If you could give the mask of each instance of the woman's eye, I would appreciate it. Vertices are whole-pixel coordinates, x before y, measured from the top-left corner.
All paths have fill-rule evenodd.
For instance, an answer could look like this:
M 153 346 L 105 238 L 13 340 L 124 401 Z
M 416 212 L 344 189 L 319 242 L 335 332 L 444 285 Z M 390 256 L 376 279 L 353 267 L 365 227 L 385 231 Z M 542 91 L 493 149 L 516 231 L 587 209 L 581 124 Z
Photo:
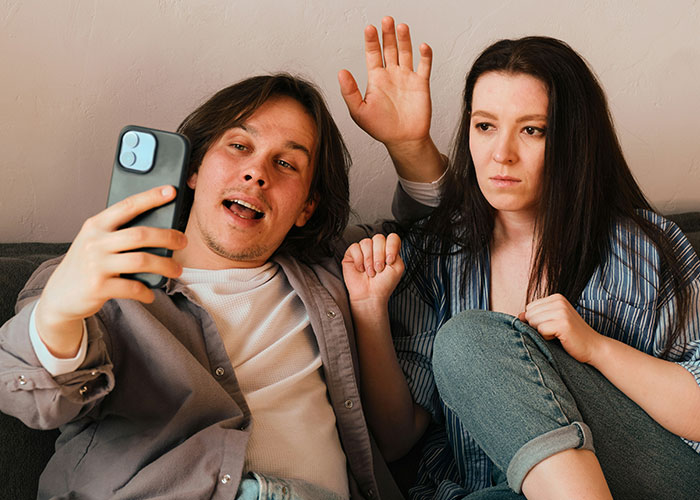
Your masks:
M 530 126 L 528 126 L 523 129 L 526 134 L 532 136 L 544 136 L 545 130 L 542 128 Z
M 478 123 L 474 126 L 478 129 L 482 131 L 488 131 L 491 127 L 492 129 L 492 125 L 488 123 L 482 122 L 483 123 Z

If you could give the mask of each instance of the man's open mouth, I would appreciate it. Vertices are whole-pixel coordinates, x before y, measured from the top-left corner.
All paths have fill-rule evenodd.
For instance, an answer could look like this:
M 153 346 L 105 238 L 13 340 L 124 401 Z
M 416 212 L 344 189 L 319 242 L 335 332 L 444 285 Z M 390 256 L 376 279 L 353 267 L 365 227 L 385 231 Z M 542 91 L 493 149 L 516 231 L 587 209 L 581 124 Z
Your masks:
M 224 206 L 235 214 L 244 219 L 259 219 L 263 218 L 265 214 L 256 207 L 244 201 L 237 199 L 227 200 L 223 202 Z

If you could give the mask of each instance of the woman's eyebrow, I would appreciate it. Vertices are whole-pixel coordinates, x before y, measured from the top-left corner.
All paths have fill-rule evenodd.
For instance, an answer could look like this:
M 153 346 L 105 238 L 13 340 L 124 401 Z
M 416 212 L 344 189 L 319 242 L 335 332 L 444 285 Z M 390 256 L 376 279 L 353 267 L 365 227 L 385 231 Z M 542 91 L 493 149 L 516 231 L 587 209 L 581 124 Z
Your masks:
M 545 121 L 547 120 L 547 116 L 543 114 L 528 114 L 530 115 L 525 115 L 518 118 L 516 122 L 535 121 Z
M 477 110 L 471 112 L 471 116 L 479 116 L 490 119 L 496 119 L 498 118 L 494 115 L 485 111 Z
M 519 123 L 521 122 L 532 121 L 547 121 L 547 115 L 543 114 L 528 114 L 518 117 L 515 121 Z M 477 116 L 494 120 L 499 118 L 495 115 L 486 111 L 476 110 L 471 113 L 472 117 Z

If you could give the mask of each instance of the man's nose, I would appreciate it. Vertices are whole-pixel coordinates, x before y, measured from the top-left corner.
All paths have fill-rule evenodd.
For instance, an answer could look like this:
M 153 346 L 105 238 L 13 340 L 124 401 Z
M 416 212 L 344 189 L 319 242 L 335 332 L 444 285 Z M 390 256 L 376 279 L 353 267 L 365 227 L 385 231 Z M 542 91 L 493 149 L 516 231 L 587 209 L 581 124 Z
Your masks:
M 266 166 L 263 159 L 257 158 L 251 160 L 244 169 L 242 173 L 244 182 L 249 183 L 251 182 L 256 183 L 260 187 L 265 187 L 268 182 L 268 174 Z

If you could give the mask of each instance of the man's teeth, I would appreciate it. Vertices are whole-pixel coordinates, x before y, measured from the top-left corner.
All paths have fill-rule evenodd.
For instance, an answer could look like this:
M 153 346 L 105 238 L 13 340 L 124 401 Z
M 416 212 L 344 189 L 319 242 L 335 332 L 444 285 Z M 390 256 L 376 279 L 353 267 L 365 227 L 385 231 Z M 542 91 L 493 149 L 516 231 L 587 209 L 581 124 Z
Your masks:
M 233 202 L 243 206 L 249 209 L 253 210 L 258 213 L 262 213 L 263 212 L 256 207 L 244 201 L 236 199 L 233 200 Z
M 238 207 L 238 209 L 232 211 L 236 212 L 240 216 L 247 219 L 259 219 L 265 216 L 263 212 L 253 205 L 242 200 L 236 199 L 226 200 L 225 204 L 229 209 L 233 209 L 234 207 Z

